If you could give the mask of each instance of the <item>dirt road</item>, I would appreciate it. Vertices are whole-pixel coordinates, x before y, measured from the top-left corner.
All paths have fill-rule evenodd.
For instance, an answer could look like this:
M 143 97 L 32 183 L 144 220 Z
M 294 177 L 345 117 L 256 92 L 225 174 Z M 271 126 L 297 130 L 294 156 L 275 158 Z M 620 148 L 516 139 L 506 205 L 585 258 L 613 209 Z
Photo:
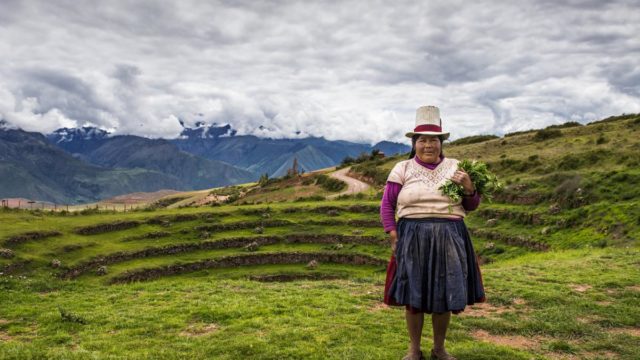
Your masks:
M 349 186 L 346 190 L 337 194 L 330 195 L 328 198 L 334 198 L 341 195 L 359 193 L 367 190 L 370 186 L 363 182 L 354 178 L 347 176 L 347 174 L 351 167 L 347 167 L 339 170 L 335 172 L 329 174 L 329 176 L 345 182 Z

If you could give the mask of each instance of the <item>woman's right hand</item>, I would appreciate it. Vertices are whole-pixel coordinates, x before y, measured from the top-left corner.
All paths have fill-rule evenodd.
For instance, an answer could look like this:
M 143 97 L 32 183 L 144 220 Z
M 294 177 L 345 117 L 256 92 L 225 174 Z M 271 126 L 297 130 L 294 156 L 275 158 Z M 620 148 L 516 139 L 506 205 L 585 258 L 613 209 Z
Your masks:
M 392 251 L 394 254 L 396 250 L 397 238 L 397 231 L 395 230 L 391 230 L 389 233 L 391 246 Z

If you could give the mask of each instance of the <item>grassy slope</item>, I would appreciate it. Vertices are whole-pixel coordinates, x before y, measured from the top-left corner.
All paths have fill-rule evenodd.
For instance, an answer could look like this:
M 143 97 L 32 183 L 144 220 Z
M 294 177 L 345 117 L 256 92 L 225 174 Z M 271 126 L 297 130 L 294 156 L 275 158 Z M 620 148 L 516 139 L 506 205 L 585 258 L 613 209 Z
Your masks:
M 107 276 L 97 276 L 94 269 L 71 281 L 58 280 L 49 264 L 56 257 L 65 266 L 79 264 L 97 256 L 179 244 L 192 244 L 238 237 L 302 234 L 366 235 L 385 238 L 378 226 L 312 225 L 309 221 L 376 220 L 377 213 L 348 212 L 349 205 L 378 205 L 379 199 L 273 203 L 260 205 L 165 209 L 147 212 L 50 215 L 37 212 L 0 211 L 0 240 L 28 231 L 57 230 L 64 235 L 10 246 L 17 256 L 12 259 L 0 259 L 0 267 L 30 259 L 23 270 L 0 276 L 0 358 L 242 358 L 379 359 L 400 358 L 408 345 L 402 311 L 380 306 L 385 271 L 382 267 L 323 263 L 311 270 L 303 264 L 250 266 L 205 270 L 164 277 L 153 281 L 120 285 L 105 285 L 109 279 L 126 271 L 247 253 L 241 248 L 191 251 L 109 263 Z M 638 201 L 632 180 L 637 170 L 633 156 L 619 162 L 611 159 L 638 150 L 638 131 L 631 119 L 607 124 L 561 130 L 565 136 L 541 142 L 531 141 L 532 133 L 484 143 L 446 147 L 446 155 L 462 159 L 478 153 L 509 185 L 508 190 L 537 199 L 530 205 L 501 201 L 486 203 L 466 220 L 472 230 L 547 244 L 552 250 L 543 252 L 481 236 L 473 236 L 477 252 L 488 262 L 482 269 L 489 303 L 471 307 L 453 320 L 448 337 L 450 352 L 462 359 L 639 358 L 640 316 L 637 306 L 640 299 L 640 269 L 638 240 Z M 278 244 L 262 246 L 257 252 L 311 252 L 360 253 L 386 259 L 390 252 L 382 241 L 380 245 Z M 199 219 L 165 224 L 143 224 L 134 228 L 95 235 L 77 235 L 73 231 L 76 227 L 122 220 L 144 220 L 161 215 L 171 216 L 178 214 L 200 214 Z M 251 228 L 204 233 L 196 226 L 261 221 L 287 219 L 290 225 L 266 227 L 261 235 Z M 337 275 L 335 280 L 265 283 L 247 280 L 247 276 L 264 274 Z M 589 154 L 591 161 L 564 172 L 555 165 L 568 155 L 579 157 L 593 150 L 606 154 L 605 160 Z M 124 240 L 160 230 L 171 235 L 154 239 Z M 338 206 L 340 215 L 314 211 L 314 206 Z M 581 193 L 582 202 L 575 204 L 576 187 L 592 184 Z M 576 178 L 574 188 L 558 189 L 559 183 Z M 379 171 L 389 170 L 397 158 L 382 163 Z M 606 141 L 597 144 L 600 131 L 605 130 Z M 548 211 L 552 204 L 560 206 L 557 215 Z M 430 329 L 425 329 L 426 349 L 429 345 Z M 499 214 L 494 225 L 485 222 Z

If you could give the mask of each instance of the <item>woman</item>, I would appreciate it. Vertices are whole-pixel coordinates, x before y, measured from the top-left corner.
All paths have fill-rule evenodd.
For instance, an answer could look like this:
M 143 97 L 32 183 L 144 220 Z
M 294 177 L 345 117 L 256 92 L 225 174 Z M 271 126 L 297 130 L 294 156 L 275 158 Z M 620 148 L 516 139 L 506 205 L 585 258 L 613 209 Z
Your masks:
M 415 130 L 405 135 L 412 139 L 412 151 L 409 159 L 396 164 L 388 177 L 380 210 L 381 217 L 385 232 L 389 233 L 393 255 L 388 267 L 384 302 L 389 305 L 405 305 L 405 314 L 410 341 L 409 353 L 402 360 L 415 360 L 424 359 L 420 347 L 421 336 L 425 313 L 431 314 L 433 330 L 433 346 L 430 359 L 456 359 L 445 351 L 444 342 L 451 314 L 456 314 L 464 310 L 465 306 L 485 301 L 484 290 L 476 256 L 463 219 L 467 212 L 477 208 L 480 199 L 468 174 L 457 168 L 458 160 L 447 158 L 442 154 L 442 142 L 449 137 L 449 133 L 442 132 L 439 110 L 436 106 L 425 106 L 417 109 Z M 465 194 L 461 201 L 455 203 L 437 189 L 449 179 L 463 186 Z M 396 213 L 400 219 L 396 225 L 395 217 Z

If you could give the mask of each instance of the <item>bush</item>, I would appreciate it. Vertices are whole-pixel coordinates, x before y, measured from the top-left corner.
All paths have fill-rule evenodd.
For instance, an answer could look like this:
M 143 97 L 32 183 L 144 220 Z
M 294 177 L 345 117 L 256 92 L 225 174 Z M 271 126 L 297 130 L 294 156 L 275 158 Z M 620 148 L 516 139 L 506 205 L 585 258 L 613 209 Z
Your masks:
M 573 121 L 572 122 L 568 122 L 558 125 L 552 125 L 545 128 L 546 129 L 554 129 L 567 128 L 574 127 L 583 126 L 583 125 L 577 122 Z
M 600 120 L 591 122 L 586 125 L 590 126 L 589 125 L 599 124 L 618 121 L 636 118 L 640 116 L 640 114 L 624 114 L 617 116 L 613 116 Z
M 547 140 L 553 138 L 561 137 L 563 133 L 559 130 L 555 129 L 544 129 L 536 132 L 536 133 L 533 137 L 534 142 L 535 141 L 542 141 Z
M 369 153 L 362 152 L 364 153 L 362 153 L 356 158 L 355 159 L 349 156 L 345 157 L 342 161 L 340 165 L 340 167 L 344 167 L 355 163 L 362 163 L 368 161 L 376 160 L 379 159 L 380 150 L 378 149 L 374 149 Z
M 599 145 L 603 144 L 609 141 L 601 134 L 596 141 L 596 144 Z
M 353 167 L 351 171 L 361 174 L 365 177 L 371 179 L 372 182 L 377 185 L 385 185 L 388 175 L 388 171 L 385 171 L 378 168 L 374 162 L 369 163 L 360 164 Z
M 347 185 L 343 181 L 326 176 L 321 174 L 316 177 L 316 184 L 320 186 L 324 189 L 328 191 L 337 192 L 343 190 Z
M 64 322 L 71 322 L 81 324 L 87 324 L 87 321 L 82 317 L 76 314 L 66 310 L 59 306 L 58 305 L 59 314 L 60 312 L 61 320 Z
M 505 134 L 504 137 L 509 137 L 513 136 L 526 134 L 531 133 L 537 131 L 532 129 L 533 130 L 518 131 Z

